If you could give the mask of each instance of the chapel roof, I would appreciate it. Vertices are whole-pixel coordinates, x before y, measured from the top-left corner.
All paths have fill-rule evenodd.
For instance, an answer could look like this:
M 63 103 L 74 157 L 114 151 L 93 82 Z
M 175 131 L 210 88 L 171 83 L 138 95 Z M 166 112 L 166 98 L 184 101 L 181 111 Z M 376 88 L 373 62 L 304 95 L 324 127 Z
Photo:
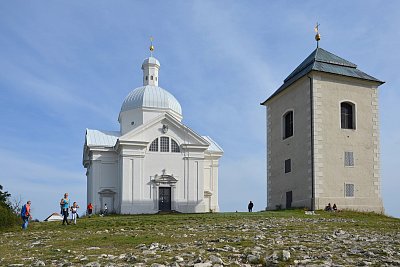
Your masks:
M 121 112 L 138 108 L 144 107 L 162 109 L 170 109 L 181 115 L 182 115 L 182 109 L 180 104 L 174 96 L 166 90 L 158 86 L 149 85 L 145 85 L 137 88 L 131 91 L 126 97 L 123 103 L 121 108 Z
M 105 147 L 114 147 L 117 141 L 120 136 L 120 132 L 114 131 L 104 131 L 92 129 L 86 129 L 86 145 L 89 147 L 100 147 L 98 146 Z
M 269 100 L 284 90 L 296 81 L 307 74 L 312 71 L 317 71 L 321 72 L 328 73 L 350 77 L 365 80 L 376 82 L 382 84 L 384 82 L 377 79 L 357 69 L 357 65 L 340 57 L 321 48 L 317 47 L 290 75 L 285 79 L 283 84 L 265 101 L 260 104 L 265 104 Z

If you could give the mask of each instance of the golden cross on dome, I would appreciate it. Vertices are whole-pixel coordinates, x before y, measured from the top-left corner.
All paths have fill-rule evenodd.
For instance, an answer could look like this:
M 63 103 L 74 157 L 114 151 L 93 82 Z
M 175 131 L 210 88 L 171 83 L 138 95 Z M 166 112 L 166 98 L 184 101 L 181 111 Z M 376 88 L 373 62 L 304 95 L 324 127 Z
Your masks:
M 320 24 L 317 22 L 315 27 L 314 30 L 316 32 L 315 39 L 317 42 L 317 49 L 319 46 L 319 42 L 321 38 L 321 36 L 319 32 L 319 28 Z
M 154 50 L 153 41 L 153 37 L 150 37 L 151 44 L 149 48 L 150 49 L 151 55 L 151 57 Z

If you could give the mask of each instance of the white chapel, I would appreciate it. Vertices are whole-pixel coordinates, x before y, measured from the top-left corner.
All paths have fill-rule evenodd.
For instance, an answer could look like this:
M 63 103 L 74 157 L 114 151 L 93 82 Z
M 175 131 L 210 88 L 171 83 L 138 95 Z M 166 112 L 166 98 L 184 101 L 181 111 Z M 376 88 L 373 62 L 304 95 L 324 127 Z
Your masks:
M 183 124 L 183 120 L 181 105 L 173 95 L 166 90 L 158 86 L 160 64 L 158 60 L 151 55 L 143 61 L 142 67 L 143 73 L 143 85 L 131 91 L 126 97 L 122 104 L 118 119 L 120 126 L 120 131 L 107 131 L 91 129 L 86 130 L 85 141 L 83 153 L 83 164 L 86 169 L 87 183 L 87 202 L 94 206 L 94 212 L 99 213 L 106 204 L 109 212 L 124 214 L 156 213 L 160 211 L 174 211 L 186 213 L 203 212 L 219 212 L 218 197 L 218 172 L 219 160 L 223 154 L 221 147 L 209 136 L 202 136 Z M 149 50 L 154 51 L 152 45 Z

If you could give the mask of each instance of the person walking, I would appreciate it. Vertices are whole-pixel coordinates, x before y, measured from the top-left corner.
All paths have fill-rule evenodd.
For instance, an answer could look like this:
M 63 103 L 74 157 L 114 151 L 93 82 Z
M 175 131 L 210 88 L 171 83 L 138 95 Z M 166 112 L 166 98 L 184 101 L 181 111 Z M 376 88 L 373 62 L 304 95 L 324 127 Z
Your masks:
M 23 221 L 22 225 L 22 229 L 25 230 L 27 229 L 30 217 L 32 219 L 30 211 L 31 202 L 30 200 L 24 205 L 23 206 L 21 210 L 21 217 Z
M 71 211 L 72 216 L 71 221 L 75 224 L 76 224 L 77 214 L 77 210 L 79 207 L 76 202 L 73 202 L 73 204 L 70 209 Z
M 64 196 L 65 197 L 61 199 L 60 204 L 62 206 L 62 210 L 63 220 L 62 224 L 65 225 L 65 222 L 68 226 L 68 218 L 69 212 L 68 214 L 69 206 L 69 202 L 68 193 L 65 193 Z
M 253 207 L 254 205 L 252 201 L 250 201 L 248 205 L 248 211 L 251 212 L 252 212 Z

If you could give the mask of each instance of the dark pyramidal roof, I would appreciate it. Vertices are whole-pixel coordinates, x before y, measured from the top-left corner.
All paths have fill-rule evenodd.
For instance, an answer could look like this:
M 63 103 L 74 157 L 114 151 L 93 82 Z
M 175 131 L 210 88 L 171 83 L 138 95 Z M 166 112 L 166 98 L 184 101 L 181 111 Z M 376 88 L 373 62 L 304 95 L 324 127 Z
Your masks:
M 351 77 L 359 79 L 373 81 L 381 84 L 385 83 L 357 69 L 357 65 L 344 59 L 329 52 L 321 48 L 316 48 L 289 76 L 285 79 L 283 85 L 277 90 L 265 101 L 260 104 L 265 104 L 269 100 L 284 90 L 293 83 L 310 72 L 312 71 L 316 71 Z

